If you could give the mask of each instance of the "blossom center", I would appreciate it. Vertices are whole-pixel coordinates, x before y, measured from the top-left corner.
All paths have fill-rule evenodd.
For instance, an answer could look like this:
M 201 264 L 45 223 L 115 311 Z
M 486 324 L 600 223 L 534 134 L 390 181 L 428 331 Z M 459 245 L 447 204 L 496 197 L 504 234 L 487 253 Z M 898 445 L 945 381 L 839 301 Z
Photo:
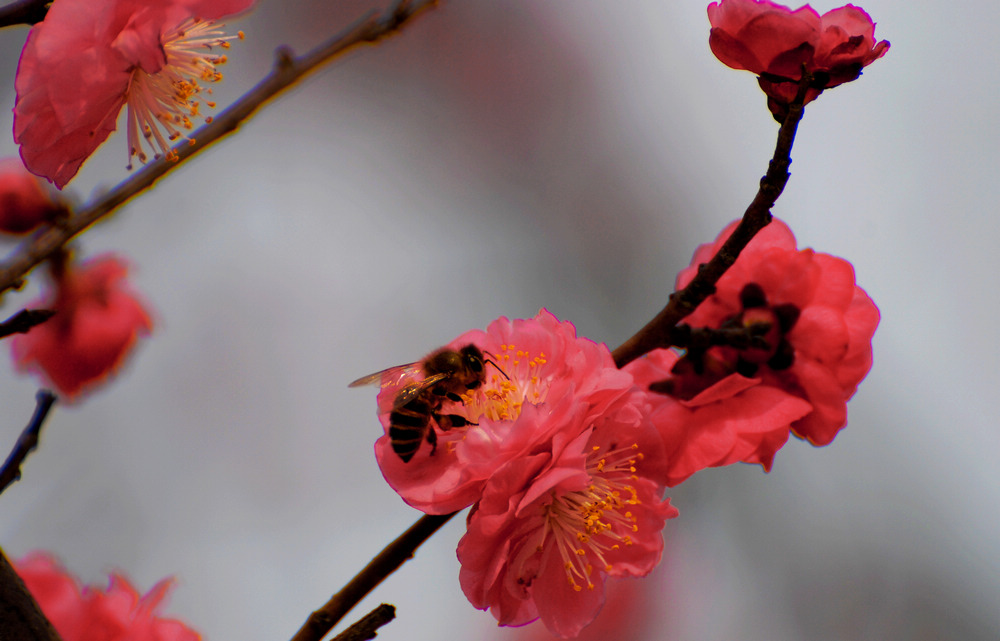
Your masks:
M 217 68 L 228 61 L 224 53 L 215 53 L 216 49 L 229 50 L 232 38 L 244 39 L 242 31 L 235 36 L 226 36 L 221 24 L 196 18 L 190 18 L 162 36 L 162 45 L 166 62 L 158 72 L 150 74 L 138 66 L 133 70 L 125 96 L 127 107 L 127 132 L 129 151 L 129 170 L 134 156 L 144 163 L 149 159 L 144 147 L 150 148 L 155 160 L 164 157 L 175 161 L 178 155 L 169 147 L 175 141 L 182 137 L 194 145 L 195 141 L 183 132 L 194 128 L 193 120 L 199 118 L 202 107 L 214 108 L 216 103 L 204 97 L 212 94 L 212 90 L 202 85 L 223 80 Z M 204 120 L 211 123 L 212 117 L 208 116 Z
M 538 404 L 543 402 L 548 392 L 550 380 L 540 373 L 547 361 L 545 353 L 533 354 L 512 344 L 504 344 L 498 353 L 493 356 L 497 367 L 487 366 L 487 379 L 481 387 L 463 396 L 466 417 L 473 422 L 478 422 L 481 417 L 493 420 L 514 420 L 519 416 L 524 403 Z
M 544 506 L 544 528 L 541 542 L 537 548 L 540 553 L 551 538 L 556 546 L 563 562 L 567 579 L 573 590 L 594 589 L 595 585 L 590 579 L 595 565 L 605 571 L 611 571 L 612 565 L 607 559 L 608 553 L 633 544 L 632 535 L 640 529 L 632 509 L 641 503 L 634 483 L 637 479 L 635 464 L 642 456 L 636 443 L 622 448 L 613 446 L 605 451 L 595 445 L 587 457 L 587 471 L 591 479 L 585 489 L 560 494 L 552 492 L 552 501 Z
M 791 304 L 777 305 L 770 305 L 762 287 L 755 283 L 748 283 L 741 292 L 740 297 L 742 312 L 724 323 L 742 326 L 748 328 L 758 325 L 767 326 L 768 330 L 764 337 L 767 343 L 767 349 L 746 349 L 740 351 L 736 364 L 736 370 L 744 376 L 753 377 L 761 365 L 765 365 L 776 372 L 791 367 L 794 361 L 794 349 L 786 337 L 797 321 L 800 314 L 799 308 Z

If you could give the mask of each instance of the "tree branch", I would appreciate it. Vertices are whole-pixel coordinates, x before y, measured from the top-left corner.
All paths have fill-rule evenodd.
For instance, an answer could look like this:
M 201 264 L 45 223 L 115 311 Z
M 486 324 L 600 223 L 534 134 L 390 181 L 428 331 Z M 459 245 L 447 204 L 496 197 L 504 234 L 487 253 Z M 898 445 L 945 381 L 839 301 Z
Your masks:
M 775 150 L 766 173 L 761 180 L 759 190 L 744 214 L 742 220 L 719 251 L 709 262 L 699 265 L 697 274 L 686 287 L 670 295 L 668 303 L 655 318 L 624 343 L 612 352 L 615 363 L 620 368 L 654 349 L 670 347 L 671 329 L 696 309 L 698 305 L 715 292 L 715 284 L 736 259 L 753 237 L 772 220 L 771 209 L 782 192 L 790 175 L 788 171 L 791 161 L 790 155 L 798 125 L 804 112 L 803 103 L 812 75 L 803 72 L 797 96 L 789 106 L 789 112 L 779 130 Z
M 42 426 L 48 414 L 57 398 L 51 391 L 42 389 L 36 395 L 36 409 L 28 424 L 23 431 L 10 454 L 0 470 L 0 494 L 11 484 L 20 479 L 21 474 L 20 467 L 29 453 L 37 447 Z
M 38 234 L 12 258 L 0 265 L 0 294 L 17 286 L 28 272 L 55 252 L 71 239 L 151 186 L 159 179 L 179 166 L 183 162 L 234 131 L 261 107 L 329 61 L 363 45 L 375 43 L 394 34 L 420 14 L 436 5 L 438 0 L 400 1 L 384 15 L 372 11 L 346 30 L 313 50 L 299 57 L 294 57 L 288 48 L 278 49 L 273 71 L 247 93 L 207 124 L 192 133 L 191 139 L 175 147 L 177 160 L 162 158 L 147 165 L 99 199 L 57 225 L 49 227 Z
M 26 333 L 33 327 L 46 321 L 57 313 L 53 310 L 43 309 L 37 309 L 33 310 L 23 309 L 10 317 L 6 320 L 0 323 L 0 338 L 4 338 L 15 333 Z
M 405 562 L 413 556 L 417 548 L 428 538 L 458 512 L 445 515 L 425 515 L 406 531 L 386 547 L 359 573 L 321 608 L 313 612 L 305 623 L 293 637 L 291 641 L 319 641 L 365 596 Z
M 43 613 L 27 589 L 23 581 L 8 561 L 2 550 L 0 550 L 0 639 L 22 641 L 61 641 L 59 635 Z
M 43 20 L 47 13 L 48 9 L 47 4 L 53 0 L 17 0 L 0 8 L 0 28 L 4 27 L 24 24 L 29 25 L 35 24 Z
M 332 641 L 368 641 L 376 637 L 378 629 L 395 618 L 395 607 L 384 603 L 377 606 L 374 610 L 333 638 Z

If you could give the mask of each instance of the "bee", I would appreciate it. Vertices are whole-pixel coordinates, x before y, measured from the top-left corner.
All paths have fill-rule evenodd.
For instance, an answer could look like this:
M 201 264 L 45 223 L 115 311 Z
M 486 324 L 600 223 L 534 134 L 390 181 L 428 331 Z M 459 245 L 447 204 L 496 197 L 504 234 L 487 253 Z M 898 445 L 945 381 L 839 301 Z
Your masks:
M 433 352 L 421 361 L 385 369 L 353 381 L 349 387 L 377 384 L 384 388 L 398 385 L 409 379 L 416 379 L 403 386 L 382 410 L 389 411 L 389 437 L 393 450 L 405 463 L 410 461 L 425 439 L 431 446 L 431 455 L 436 451 L 437 437 L 432 421 L 443 431 L 475 424 L 459 414 L 442 414 L 440 410 L 445 401 L 462 402 L 460 394 L 479 388 L 486 380 L 485 366 L 490 363 L 507 378 L 505 373 L 475 345 L 469 344 L 457 350 L 443 348 Z

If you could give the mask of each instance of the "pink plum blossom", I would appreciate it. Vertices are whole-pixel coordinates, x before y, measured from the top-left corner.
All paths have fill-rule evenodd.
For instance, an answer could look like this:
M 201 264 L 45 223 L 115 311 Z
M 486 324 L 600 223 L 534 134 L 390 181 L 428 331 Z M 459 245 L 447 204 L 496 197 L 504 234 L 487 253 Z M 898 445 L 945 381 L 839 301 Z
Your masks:
M 759 76 L 759 84 L 767 95 L 769 108 L 779 121 L 784 119 L 789 104 L 796 95 L 803 69 L 815 76 L 815 82 L 806 94 L 806 104 L 814 99 L 824 90 L 858 78 L 863 68 L 884 55 L 891 45 L 886 41 L 875 42 L 874 33 L 875 24 L 864 10 L 853 5 L 847 5 L 820 15 L 808 5 L 796 10 L 765 0 L 723 0 L 709 4 L 708 15 L 712 26 L 709 43 L 714 54 L 726 65 L 736 69 L 747 70 Z
M 77 172 L 82 164 L 115 128 L 121 108 L 127 106 L 128 156 L 146 160 L 145 146 L 170 158 L 170 145 L 192 127 L 202 105 L 213 106 L 201 84 L 222 79 L 216 68 L 227 59 L 215 50 L 228 48 L 228 41 L 215 20 L 248 9 L 254 0 L 59 0 L 53 3 L 44 20 L 32 28 L 22 52 L 15 81 L 14 136 L 27 169 L 62 188 Z
M 560 321 L 544 309 L 535 318 L 514 320 L 499 318 L 485 330 L 472 330 L 460 336 L 446 346 L 456 350 L 473 343 L 497 364 L 486 364 L 486 383 L 464 395 L 461 403 L 446 402 L 441 413 L 460 415 L 475 425 L 443 431 L 432 422 L 431 429 L 438 430 L 435 448 L 424 442 L 410 461 L 404 462 L 393 450 L 389 433 L 389 408 L 400 386 L 388 386 L 380 392 L 381 421 L 386 432 L 375 444 L 376 457 L 385 478 L 408 504 L 427 513 L 442 514 L 462 509 L 477 501 L 488 478 L 506 461 L 525 456 L 567 429 L 582 432 L 586 427 L 609 416 L 627 416 L 636 421 L 645 409 L 645 396 L 635 394 L 632 376 L 616 368 L 607 346 L 577 336 L 573 324 Z
M 12 355 L 19 369 L 36 373 L 71 400 L 107 381 L 121 366 L 134 347 L 139 337 L 148 335 L 152 329 L 152 320 L 143 303 L 127 285 L 127 263 L 112 254 L 105 254 L 77 264 L 70 262 L 62 264 L 55 270 L 55 289 L 31 306 L 55 310 L 55 315 L 44 323 L 10 339 Z
M 112 574 L 106 591 L 90 585 L 81 589 L 75 578 L 70 575 L 50 556 L 38 552 L 12 564 L 45 615 L 64 641 L 200 641 L 200 635 L 180 621 L 161 617 L 156 614 L 174 583 L 170 578 L 159 582 L 147 593 L 141 596 L 124 576 Z
M 763 384 L 760 378 L 748 378 L 734 372 L 716 380 L 690 398 L 677 398 L 665 395 L 654 401 L 650 419 L 659 430 L 666 448 L 667 486 L 675 486 L 704 468 L 725 466 L 739 462 L 760 464 L 766 472 L 770 470 L 775 453 L 786 443 L 793 422 L 801 419 L 813 410 L 808 402 L 789 392 Z M 648 386 L 664 381 L 680 378 L 673 371 L 682 357 L 672 350 L 657 350 L 647 356 L 630 363 L 626 369 L 633 373 L 638 384 Z
M 816 445 L 828 445 L 847 422 L 847 403 L 872 365 L 872 337 L 879 321 L 879 311 L 866 293 L 856 285 L 853 266 L 845 260 L 809 249 L 799 250 L 791 230 L 777 218 L 754 237 L 730 269 L 718 280 L 715 292 L 684 320 L 690 326 L 711 328 L 767 325 L 766 348 L 713 347 L 702 353 L 689 352 L 682 358 L 669 350 L 657 350 L 628 368 L 642 384 L 661 379 L 654 387 L 665 394 L 653 398 L 653 416 L 667 443 L 671 484 L 675 484 L 703 465 L 723 465 L 740 460 L 769 466 L 775 451 L 783 445 L 785 428 Z M 736 227 L 738 220 L 726 227 L 715 242 L 698 247 L 690 266 L 678 274 L 678 289 L 690 283 L 700 265 L 711 259 Z
M 0 159 L 0 231 L 10 234 L 26 234 L 43 223 L 51 220 L 64 210 L 55 197 L 55 191 L 47 184 L 26 170 L 20 159 L 14 158 Z
M 662 441 L 646 417 L 613 415 L 585 427 L 567 425 L 524 455 L 509 460 L 490 477 L 468 518 L 468 528 L 458 547 L 461 587 L 474 607 L 490 610 L 501 626 L 519 626 L 539 618 L 552 634 L 573 638 L 596 617 L 604 601 L 605 578 L 645 576 L 659 563 L 664 544 L 661 532 L 667 519 L 677 516 L 677 510 L 661 497 Z

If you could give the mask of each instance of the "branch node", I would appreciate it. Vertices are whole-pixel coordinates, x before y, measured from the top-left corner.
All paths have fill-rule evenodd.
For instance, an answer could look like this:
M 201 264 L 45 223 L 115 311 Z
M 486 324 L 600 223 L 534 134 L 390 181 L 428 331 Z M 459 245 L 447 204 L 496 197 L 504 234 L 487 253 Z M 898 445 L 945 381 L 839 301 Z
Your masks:
M 275 49 L 275 55 L 274 68 L 279 71 L 287 71 L 295 67 L 295 57 L 293 49 L 287 45 L 282 45 Z

